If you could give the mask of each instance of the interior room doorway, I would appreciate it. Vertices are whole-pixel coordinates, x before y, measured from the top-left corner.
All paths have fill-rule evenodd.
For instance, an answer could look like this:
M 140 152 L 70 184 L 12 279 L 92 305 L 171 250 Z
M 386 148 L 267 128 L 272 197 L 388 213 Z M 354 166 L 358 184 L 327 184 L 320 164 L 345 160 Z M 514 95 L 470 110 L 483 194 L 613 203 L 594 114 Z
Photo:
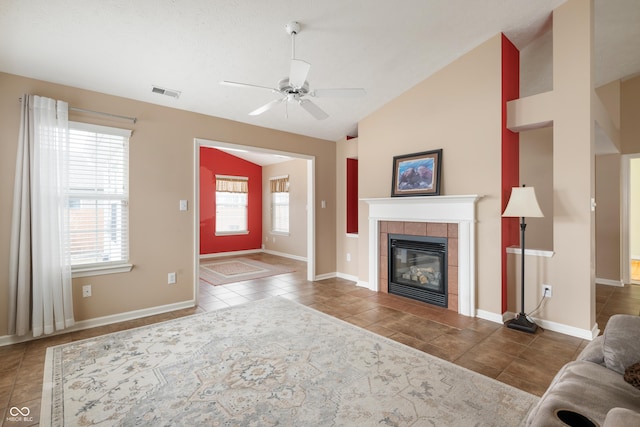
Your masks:
M 316 256 L 315 251 L 315 157 L 306 155 L 262 148 L 196 138 L 194 142 L 194 236 L 194 277 L 199 279 L 200 249 L 200 168 L 200 148 L 204 147 L 228 150 L 233 150 L 237 153 L 249 153 L 259 156 L 277 156 L 295 159 L 301 159 L 306 161 L 306 226 L 306 262 L 307 280 L 313 281 L 315 277 Z M 194 294 L 197 302 L 198 296 L 198 280 L 194 280 Z
M 640 278 L 637 274 L 640 261 L 640 154 L 622 155 L 622 261 L 623 279 L 625 283 L 629 283 L 640 284 Z

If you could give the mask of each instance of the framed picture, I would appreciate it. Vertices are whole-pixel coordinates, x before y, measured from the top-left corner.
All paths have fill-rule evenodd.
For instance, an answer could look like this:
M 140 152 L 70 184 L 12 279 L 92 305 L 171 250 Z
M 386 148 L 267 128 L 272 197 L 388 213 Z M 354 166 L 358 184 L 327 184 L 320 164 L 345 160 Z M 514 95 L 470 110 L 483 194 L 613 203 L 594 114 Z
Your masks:
M 393 164 L 392 197 L 403 196 L 411 196 L 440 195 L 440 184 L 442 153 L 442 149 L 424 152 L 404 155 L 394 157 Z

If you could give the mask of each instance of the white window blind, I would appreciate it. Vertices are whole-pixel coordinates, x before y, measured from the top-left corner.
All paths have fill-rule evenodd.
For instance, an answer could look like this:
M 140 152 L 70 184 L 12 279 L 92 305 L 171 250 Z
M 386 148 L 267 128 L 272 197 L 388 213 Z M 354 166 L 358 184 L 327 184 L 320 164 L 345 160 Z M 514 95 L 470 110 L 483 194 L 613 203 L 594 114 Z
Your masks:
M 73 268 L 127 263 L 129 256 L 128 207 L 129 191 L 128 178 L 129 172 L 128 159 L 130 130 L 70 122 L 69 127 L 70 144 L 69 157 L 69 182 L 68 205 L 69 238 L 71 262 Z
M 216 234 L 239 234 L 248 232 L 248 178 L 216 175 Z
M 280 177 L 270 178 L 271 204 L 271 227 L 273 232 L 288 233 L 289 231 L 289 176 L 282 176 Z

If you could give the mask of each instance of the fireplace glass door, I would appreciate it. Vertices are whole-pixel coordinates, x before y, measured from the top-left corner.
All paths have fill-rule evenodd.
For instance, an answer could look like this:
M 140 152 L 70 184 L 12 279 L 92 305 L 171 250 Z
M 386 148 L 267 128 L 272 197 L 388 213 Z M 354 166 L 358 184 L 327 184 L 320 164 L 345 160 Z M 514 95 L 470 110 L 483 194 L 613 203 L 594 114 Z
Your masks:
M 446 239 L 414 236 L 393 236 L 389 241 L 389 292 L 446 307 L 447 284 L 446 277 Z

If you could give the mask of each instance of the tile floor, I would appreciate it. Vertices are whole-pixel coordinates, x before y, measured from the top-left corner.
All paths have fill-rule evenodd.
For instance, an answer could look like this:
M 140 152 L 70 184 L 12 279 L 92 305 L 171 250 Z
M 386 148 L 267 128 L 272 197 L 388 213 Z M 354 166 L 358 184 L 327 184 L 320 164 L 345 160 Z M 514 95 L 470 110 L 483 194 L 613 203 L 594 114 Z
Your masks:
M 262 262 L 278 262 L 295 266 L 297 272 L 216 287 L 200 282 L 200 301 L 198 307 L 41 339 L 0 348 L 0 425 L 13 426 L 37 425 L 40 403 L 45 353 L 48 346 L 55 345 L 175 318 L 199 312 L 213 310 L 275 295 L 290 299 L 397 341 L 403 343 L 534 394 L 541 395 L 561 366 L 576 357 L 586 344 L 584 340 L 549 331 L 540 330 L 534 335 L 512 330 L 485 320 L 461 316 L 449 310 L 430 306 L 397 296 L 372 292 L 344 279 L 330 279 L 314 282 L 306 281 L 306 265 L 300 262 L 264 254 L 253 255 Z M 617 313 L 640 314 L 640 285 L 628 285 L 623 288 L 597 285 L 596 302 L 599 325 L 602 329 L 611 315 Z M 29 407 L 34 421 L 25 423 L 7 422 L 9 407 Z

